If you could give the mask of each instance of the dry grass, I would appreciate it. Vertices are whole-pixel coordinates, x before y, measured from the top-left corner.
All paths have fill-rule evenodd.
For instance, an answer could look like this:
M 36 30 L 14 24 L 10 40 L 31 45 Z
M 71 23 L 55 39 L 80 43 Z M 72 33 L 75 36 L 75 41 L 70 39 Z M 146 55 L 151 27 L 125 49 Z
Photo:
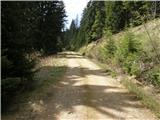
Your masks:
M 142 102 L 145 106 L 154 112 L 157 116 L 158 117 L 160 118 L 160 103 L 155 99 L 154 98 L 154 97 L 150 95 L 139 86 L 131 81 L 132 80 L 127 79 L 123 79 L 122 81 L 121 79 L 121 83 L 131 92 L 135 94 L 136 94 L 136 95 Z

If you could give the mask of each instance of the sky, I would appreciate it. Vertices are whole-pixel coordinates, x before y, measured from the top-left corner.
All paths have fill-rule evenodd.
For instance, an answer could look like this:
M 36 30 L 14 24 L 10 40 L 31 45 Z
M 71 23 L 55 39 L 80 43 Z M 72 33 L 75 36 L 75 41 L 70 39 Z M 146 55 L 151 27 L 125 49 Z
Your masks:
M 73 18 L 74 20 L 78 14 L 79 21 L 80 21 L 83 11 L 84 8 L 86 7 L 87 3 L 89 0 L 62 0 L 64 1 L 66 13 L 68 17 L 66 19 L 67 21 L 66 26 L 68 29 Z

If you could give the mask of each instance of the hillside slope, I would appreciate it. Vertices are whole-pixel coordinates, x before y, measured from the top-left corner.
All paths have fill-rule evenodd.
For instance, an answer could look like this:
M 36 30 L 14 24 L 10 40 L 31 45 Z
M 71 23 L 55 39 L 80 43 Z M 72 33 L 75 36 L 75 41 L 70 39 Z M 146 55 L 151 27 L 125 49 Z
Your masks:
M 142 25 L 132 28 L 127 29 L 129 30 L 118 32 L 120 33 L 115 34 L 112 36 L 115 41 L 118 41 L 122 39 L 122 37 L 124 37 L 125 32 L 128 31 L 132 32 L 132 33 L 137 36 L 135 37 L 137 38 L 141 41 L 143 42 L 145 48 L 147 46 L 147 48 L 151 47 L 146 45 L 149 40 L 148 36 L 144 27 L 144 25 Z M 85 53 L 87 57 L 88 56 L 93 57 L 93 58 L 97 58 L 98 53 L 98 49 L 99 49 L 105 45 L 106 41 L 106 37 L 102 37 L 102 38 L 87 45 L 88 46 L 83 46 L 80 50 L 79 49 L 80 53 Z M 155 19 L 157 20 L 153 20 L 146 23 L 145 25 L 147 29 L 147 30 L 152 38 L 152 39 L 156 38 L 158 44 L 157 45 L 159 44 L 159 46 L 156 48 L 160 50 L 160 34 L 159 35 L 160 29 L 160 19 Z
M 132 28 L 126 30 L 119 33 L 108 36 L 107 35 L 100 39 L 87 45 L 88 46 L 84 46 L 78 51 L 82 54 L 85 55 L 90 58 L 97 61 L 106 71 L 107 72 L 113 76 L 117 76 L 117 79 L 121 78 L 122 81 L 128 77 L 129 81 L 130 82 L 125 83 L 125 86 L 132 92 L 136 93 L 139 98 L 142 99 L 145 105 L 154 111 L 158 114 L 160 114 L 159 112 L 157 113 L 160 99 L 160 63 L 159 59 L 160 55 L 160 19 L 156 19 L 148 22 L 145 24 Z M 115 51 L 109 51 L 113 54 L 109 54 L 107 48 L 105 48 L 109 46 L 113 47 L 117 47 Z M 130 45 L 131 44 L 133 48 L 137 49 L 137 51 L 133 53 L 129 51 L 130 47 L 128 41 L 131 41 Z M 128 49 L 124 49 L 127 43 L 127 45 Z M 139 89 L 140 93 L 137 93 L 137 89 Z M 149 96 L 144 98 L 143 97 L 143 96 Z M 139 46 L 136 46 L 137 42 Z M 123 55 L 125 52 L 127 55 Z M 125 77 L 121 77 L 124 76 L 125 74 Z

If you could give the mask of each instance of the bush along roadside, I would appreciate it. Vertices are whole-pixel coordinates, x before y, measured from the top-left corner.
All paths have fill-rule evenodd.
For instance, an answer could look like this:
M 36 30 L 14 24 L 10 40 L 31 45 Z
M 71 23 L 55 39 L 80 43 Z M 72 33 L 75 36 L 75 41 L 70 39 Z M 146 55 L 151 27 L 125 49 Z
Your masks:
M 122 73 L 124 73 L 130 75 L 136 76 L 137 79 L 142 81 L 146 83 L 152 84 L 156 87 L 159 88 L 160 86 L 160 64 L 154 61 L 154 58 L 155 60 L 156 56 L 149 56 L 147 51 L 145 51 L 144 47 L 141 41 L 132 33 L 127 31 L 124 35 L 119 41 L 115 41 L 112 37 L 112 35 L 107 33 L 107 37 L 105 45 L 104 45 L 98 49 L 98 58 L 95 58 L 102 62 L 106 64 L 109 64 L 111 69 L 115 71 L 115 68 L 113 67 L 120 68 L 120 71 L 116 71 Z

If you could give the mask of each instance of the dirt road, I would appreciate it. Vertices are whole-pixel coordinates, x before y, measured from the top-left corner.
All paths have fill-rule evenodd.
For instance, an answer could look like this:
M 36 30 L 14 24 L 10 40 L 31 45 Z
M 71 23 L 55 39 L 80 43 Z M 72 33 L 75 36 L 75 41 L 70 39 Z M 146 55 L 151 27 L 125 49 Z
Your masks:
M 36 120 L 54 120 L 52 119 L 59 120 L 115 120 L 120 119 L 125 120 L 152 120 L 156 119 L 152 113 L 148 110 L 138 101 L 134 95 L 130 93 L 125 89 L 114 79 L 109 76 L 105 75 L 105 73 L 95 64 L 89 60 L 73 52 L 69 52 L 67 56 L 66 56 L 68 64 L 68 68 L 66 74 L 61 82 L 57 85 L 55 89 L 55 93 L 50 99 L 46 109 Z
M 35 110 L 33 110 L 30 119 L 37 120 L 156 120 L 155 116 L 147 109 L 146 109 L 134 95 L 130 93 L 125 89 L 114 79 L 107 75 L 95 64 L 89 60 L 75 53 L 71 52 L 67 52 L 67 54 L 65 57 L 67 61 L 67 70 L 65 75 L 61 81 L 58 84 L 54 85 L 52 91 L 49 91 L 47 100 L 41 101 L 39 105 L 34 104 Z M 60 55 L 63 56 L 65 55 Z

